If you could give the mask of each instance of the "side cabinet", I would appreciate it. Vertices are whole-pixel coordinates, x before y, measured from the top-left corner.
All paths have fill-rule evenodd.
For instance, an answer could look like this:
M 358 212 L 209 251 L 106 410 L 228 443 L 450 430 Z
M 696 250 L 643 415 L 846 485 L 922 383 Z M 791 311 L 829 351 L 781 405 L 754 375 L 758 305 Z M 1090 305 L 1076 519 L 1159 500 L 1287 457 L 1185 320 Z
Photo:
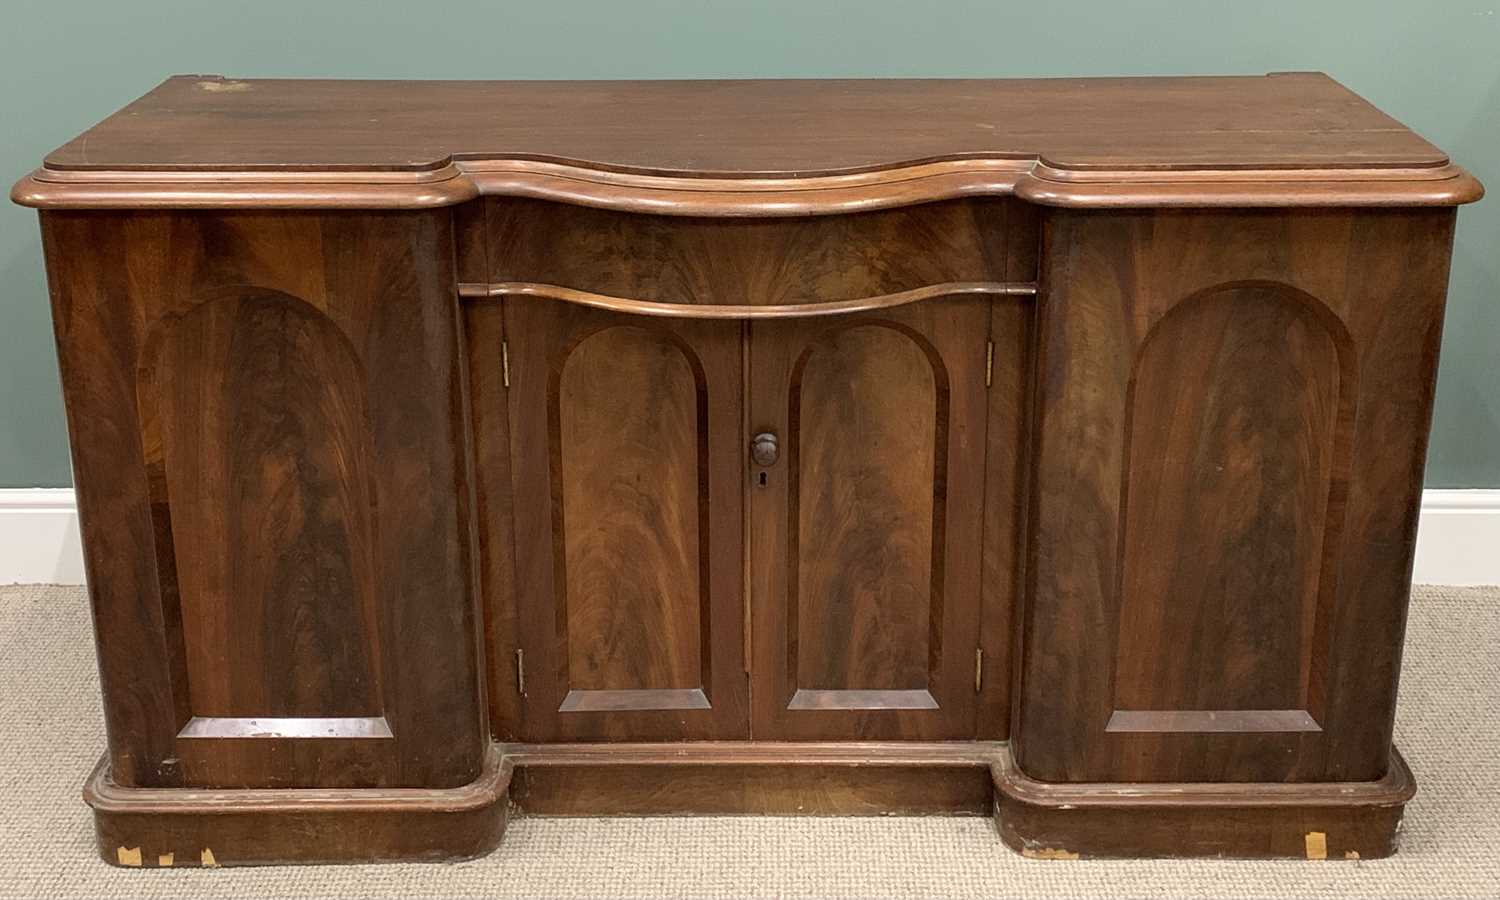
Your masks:
M 112 783 L 130 787 L 453 787 L 476 779 L 487 747 L 481 700 L 456 300 L 453 294 L 451 215 L 438 213 L 342 213 L 46 212 L 42 220 L 99 654 Z
M 1454 216 L 1451 210 L 1047 212 L 1040 275 L 1040 366 L 1028 592 L 1022 634 L 1016 759 L 1027 776 L 1047 782 L 1374 781 L 1386 773 Z

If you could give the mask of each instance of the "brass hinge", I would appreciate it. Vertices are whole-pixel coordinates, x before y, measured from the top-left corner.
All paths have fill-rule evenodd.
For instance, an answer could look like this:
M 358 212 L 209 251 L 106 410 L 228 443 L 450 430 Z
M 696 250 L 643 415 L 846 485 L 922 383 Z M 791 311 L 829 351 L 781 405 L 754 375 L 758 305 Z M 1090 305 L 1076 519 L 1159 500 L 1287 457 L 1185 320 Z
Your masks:
M 525 696 L 525 684 L 524 651 L 518 648 L 515 652 L 516 676 L 517 691 L 520 695 Z
M 502 374 L 503 386 L 508 389 L 510 386 L 510 368 L 508 346 L 508 341 L 502 340 Z
M 985 384 L 987 388 L 991 386 L 992 382 L 994 349 L 994 345 L 992 340 L 988 340 L 987 344 L 985 374 Z
M 983 649 L 976 649 L 975 660 L 974 685 L 976 693 L 981 692 L 983 672 Z

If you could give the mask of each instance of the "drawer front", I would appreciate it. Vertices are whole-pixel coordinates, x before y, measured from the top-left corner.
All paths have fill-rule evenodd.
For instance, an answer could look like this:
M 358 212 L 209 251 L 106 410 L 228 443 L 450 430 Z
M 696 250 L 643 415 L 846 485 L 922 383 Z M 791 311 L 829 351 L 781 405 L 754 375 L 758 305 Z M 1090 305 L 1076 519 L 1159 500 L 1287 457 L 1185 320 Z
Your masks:
M 524 199 L 491 199 L 486 210 L 490 279 L 494 283 L 542 284 L 651 303 L 761 306 L 832 303 L 958 283 L 1030 279 L 1030 268 L 1031 220 L 1019 203 L 1003 198 L 953 201 L 848 215 L 786 218 L 711 219 L 633 214 Z

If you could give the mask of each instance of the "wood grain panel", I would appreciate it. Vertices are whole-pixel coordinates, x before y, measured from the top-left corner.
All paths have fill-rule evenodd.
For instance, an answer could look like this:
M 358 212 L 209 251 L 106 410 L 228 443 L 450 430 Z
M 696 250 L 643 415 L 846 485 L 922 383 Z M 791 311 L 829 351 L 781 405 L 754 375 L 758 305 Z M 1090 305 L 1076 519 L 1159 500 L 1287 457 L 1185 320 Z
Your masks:
M 1386 772 L 1453 220 L 1442 211 L 1304 211 L 1047 213 L 1039 293 L 1041 362 L 1016 750 L 1021 770 L 1042 781 L 1376 781 Z
M 1324 564 L 1338 548 L 1345 500 L 1355 369 L 1348 333 L 1319 301 L 1274 285 L 1252 284 L 1211 291 L 1172 307 L 1140 344 L 1126 403 L 1119 639 L 1115 685 L 1116 710 L 1305 710 L 1316 720 L 1323 672 L 1312 661 L 1326 657 L 1328 577 Z
M 148 471 L 152 473 L 153 510 L 169 519 L 174 553 L 159 561 L 176 572 L 191 710 L 198 717 L 353 717 L 381 715 L 375 545 L 370 471 L 371 439 L 363 373 L 353 348 L 325 315 L 287 294 L 238 292 L 162 318 L 147 340 L 140 382 Z
M 871 324 L 827 331 L 801 354 L 791 374 L 787 446 L 791 532 L 789 538 L 788 657 L 797 691 L 869 691 L 863 702 L 881 702 L 877 692 L 927 691 L 932 658 L 940 657 L 941 587 L 943 509 L 946 459 L 938 461 L 937 446 L 946 446 L 949 392 L 944 370 L 912 336 L 883 325 Z
M 732 737 L 748 735 L 742 625 L 741 330 L 740 323 L 644 319 L 537 299 L 506 298 L 505 311 L 510 364 L 509 406 L 516 544 L 516 601 L 524 677 L 522 731 L 528 740 L 624 740 Z
M 486 738 L 480 703 L 462 388 L 450 218 L 446 213 L 213 214 L 207 213 L 46 213 L 43 224 L 109 727 L 111 777 L 128 787 L 450 787 L 470 782 L 480 771 Z
M 706 553 L 707 453 L 707 393 L 702 372 L 669 336 L 641 328 L 617 326 L 592 333 L 564 354 L 553 403 L 556 426 L 553 449 L 554 509 L 560 509 L 554 532 L 563 544 L 558 578 L 568 653 L 569 693 L 702 687 L 709 651 L 704 641 L 710 616 Z
M 986 338 L 989 330 L 989 302 L 958 296 L 824 323 L 812 320 L 751 323 L 750 432 L 780 434 L 783 459 L 770 466 L 751 466 L 751 586 L 756 682 L 753 732 L 758 739 L 951 739 L 974 736 L 975 657 L 979 626 L 979 565 L 984 451 Z

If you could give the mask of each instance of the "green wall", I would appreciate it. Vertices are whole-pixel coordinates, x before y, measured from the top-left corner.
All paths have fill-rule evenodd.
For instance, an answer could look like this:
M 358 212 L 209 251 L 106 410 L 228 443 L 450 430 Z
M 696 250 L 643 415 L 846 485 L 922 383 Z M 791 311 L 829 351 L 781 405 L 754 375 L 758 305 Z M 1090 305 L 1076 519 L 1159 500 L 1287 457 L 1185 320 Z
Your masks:
M 46 152 L 173 73 L 220 73 L 238 77 L 571 78 L 975 76 L 1246 73 L 1316 69 L 1328 72 L 1442 147 L 1489 185 L 1497 196 L 1461 211 L 1427 483 L 1431 487 L 1500 487 L 1500 28 L 1497 0 L 1234 2 L 1083 2 L 1010 3 L 967 0 L 818 0 L 575 2 L 320 0 L 214 3 L 203 0 L 6 0 L 0 46 L 0 175 L 9 180 L 34 167 Z M 31 211 L 6 204 L 0 211 L 0 486 L 67 486 L 70 476 L 37 230 Z

